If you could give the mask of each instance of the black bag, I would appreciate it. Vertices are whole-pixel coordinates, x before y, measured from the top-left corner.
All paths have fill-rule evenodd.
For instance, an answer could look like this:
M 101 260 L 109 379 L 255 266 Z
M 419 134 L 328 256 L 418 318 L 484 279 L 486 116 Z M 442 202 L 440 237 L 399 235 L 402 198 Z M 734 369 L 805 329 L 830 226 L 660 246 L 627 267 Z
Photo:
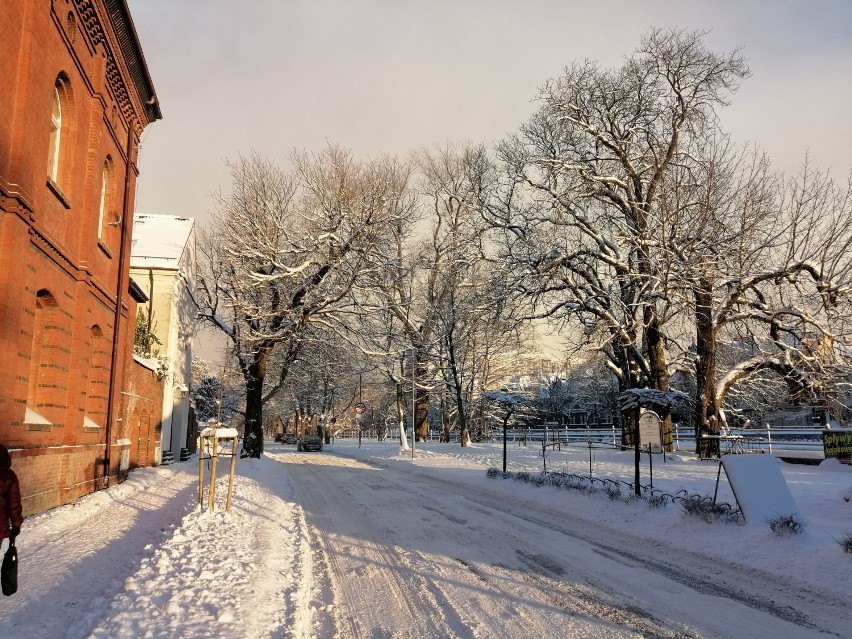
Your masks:
M 2 567 L 0 567 L 0 581 L 2 584 L 2 595 L 9 596 L 17 592 L 18 582 L 18 559 L 14 536 L 10 540 L 10 544 L 2 560 Z

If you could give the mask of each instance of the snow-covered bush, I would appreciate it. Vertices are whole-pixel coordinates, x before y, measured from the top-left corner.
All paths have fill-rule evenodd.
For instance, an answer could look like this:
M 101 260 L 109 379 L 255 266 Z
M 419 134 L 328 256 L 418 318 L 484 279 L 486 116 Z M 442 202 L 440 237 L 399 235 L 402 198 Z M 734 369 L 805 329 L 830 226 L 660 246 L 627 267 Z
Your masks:
M 621 499 L 622 495 L 621 489 L 619 484 L 614 482 L 607 482 L 604 486 L 604 494 L 611 500 L 617 500 Z
M 682 499 L 681 506 L 685 515 L 694 516 L 698 517 L 709 523 L 720 521 L 727 523 L 735 523 L 739 518 L 739 513 L 732 510 L 728 504 L 716 503 L 710 496 L 690 495 Z
M 657 492 L 653 492 L 646 496 L 646 500 L 649 507 L 653 509 L 666 507 L 668 504 L 669 498 L 666 494 Z
M 806 523 L 797 513 L 778 515 L 768 518 L 766 522 L 771 532 L 777 536 L 783 536 L 803 533 L 806 527 Z
M 845 553 L 852 553 L 852 530 L 839 539 L 835 539 L 835 540 Z

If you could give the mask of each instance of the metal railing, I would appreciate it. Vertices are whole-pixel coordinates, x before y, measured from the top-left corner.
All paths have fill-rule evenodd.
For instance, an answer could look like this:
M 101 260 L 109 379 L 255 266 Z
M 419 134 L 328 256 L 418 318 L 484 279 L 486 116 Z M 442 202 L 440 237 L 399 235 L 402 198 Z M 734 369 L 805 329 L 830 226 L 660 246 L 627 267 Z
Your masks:
M 797 453 L 807 456 L 815 456 L 823 453 L 822 428 L 767 427 L 761 428 L 731 429 L 717 436 L 722 453 L 766 453 L 781 456 L 788 452 L 792 457 Z M 532 445 L 539 449 L 544 445 L 553 450 L 560 450 L 562 446 L 574 446 L 622 449 L 621 428 L 613 424 L 580 427 L 526 428 L 508 428 L 506 434 L 507 442 L 514 447 Z M 672 426 L 672 441 L 674 451 L 696 452 L 695 429 L 674 422 Z M 481 442 L 501 443 L 503 438 L 502 429 L 495 428 L 477 439 Z M 358 438 L 358 429 L 346 429 L 335 434 L 336 438 Z M 364 439 L 377 439 L 376 431 L 366 429 L 361 433 Z M 439 441 L 439 430 L 430 430 L 428 441 Z M 398 439 L 398 430 L 388 430 L 386 440 Z M 459 431 L 451 431 L 450 443 L 459 443 Z

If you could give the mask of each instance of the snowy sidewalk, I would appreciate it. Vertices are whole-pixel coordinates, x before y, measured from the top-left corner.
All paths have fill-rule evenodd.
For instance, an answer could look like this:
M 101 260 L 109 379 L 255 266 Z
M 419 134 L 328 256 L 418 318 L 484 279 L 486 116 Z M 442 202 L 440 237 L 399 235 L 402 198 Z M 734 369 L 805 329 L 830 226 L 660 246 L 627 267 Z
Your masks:
M 19 592 L 0 603 L 0 637 L 86 639 L 161 637 L 201 638 L 276 636 L 286 623 L 292 636 L 310 636 L 312 567 L 302 513 L 292 497 L 292 488 L 276 461 L 264 460 L 239 460 L 231 512 L 223 513 L 227 481 L 221 477 L 217 485 L 217 512 L 201 511 L 197 504 L 197 461 L 134 471 L 126 482 L 82 499 L 77 503 L 27 518 L 19 538 L 20 570 Z

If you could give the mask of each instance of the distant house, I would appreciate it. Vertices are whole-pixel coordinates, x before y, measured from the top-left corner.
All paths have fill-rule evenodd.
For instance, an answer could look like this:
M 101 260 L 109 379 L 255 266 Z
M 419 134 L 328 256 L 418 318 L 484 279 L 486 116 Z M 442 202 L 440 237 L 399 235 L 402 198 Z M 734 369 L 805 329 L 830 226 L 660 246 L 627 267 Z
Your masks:
M 126 1 L 122 0 L 43 2 L 4 0 L 0 22 L 0 331 L 0 441 L 9 447 L 20 482 L 25 514 L 44 511 L 106 486 L 132 465 L 140 463 L 132 454 L 148 436 L 128 427 L 125 411 L 128 373 L 134 371 L 131 353 L 136 303 L 145 298 L 129 281 L 129 256 L 140 137 L 147 126 L 161 118 L 160 108 Z M 146 404 L 159 392 L 138 370 Z
M 180 216 L 137 214 L 134 218 L 130 268 L 131 276 L 148 298 L 147 303 L 138 305 L 137 324 L 154 339 L 149 341 L 147 353 L 140 353 L 137 347 L 137 355 L 158 361 L 165 379 L 161 420 L 162 436 L 155 457 L 158 463 L 179 460 L 182 450 L 184 458 L 195 440 L 195 422 L 190 399 L 192 348 L 192 341 L 197 308 L 194 299 L 196 279 L 195 219 Z

